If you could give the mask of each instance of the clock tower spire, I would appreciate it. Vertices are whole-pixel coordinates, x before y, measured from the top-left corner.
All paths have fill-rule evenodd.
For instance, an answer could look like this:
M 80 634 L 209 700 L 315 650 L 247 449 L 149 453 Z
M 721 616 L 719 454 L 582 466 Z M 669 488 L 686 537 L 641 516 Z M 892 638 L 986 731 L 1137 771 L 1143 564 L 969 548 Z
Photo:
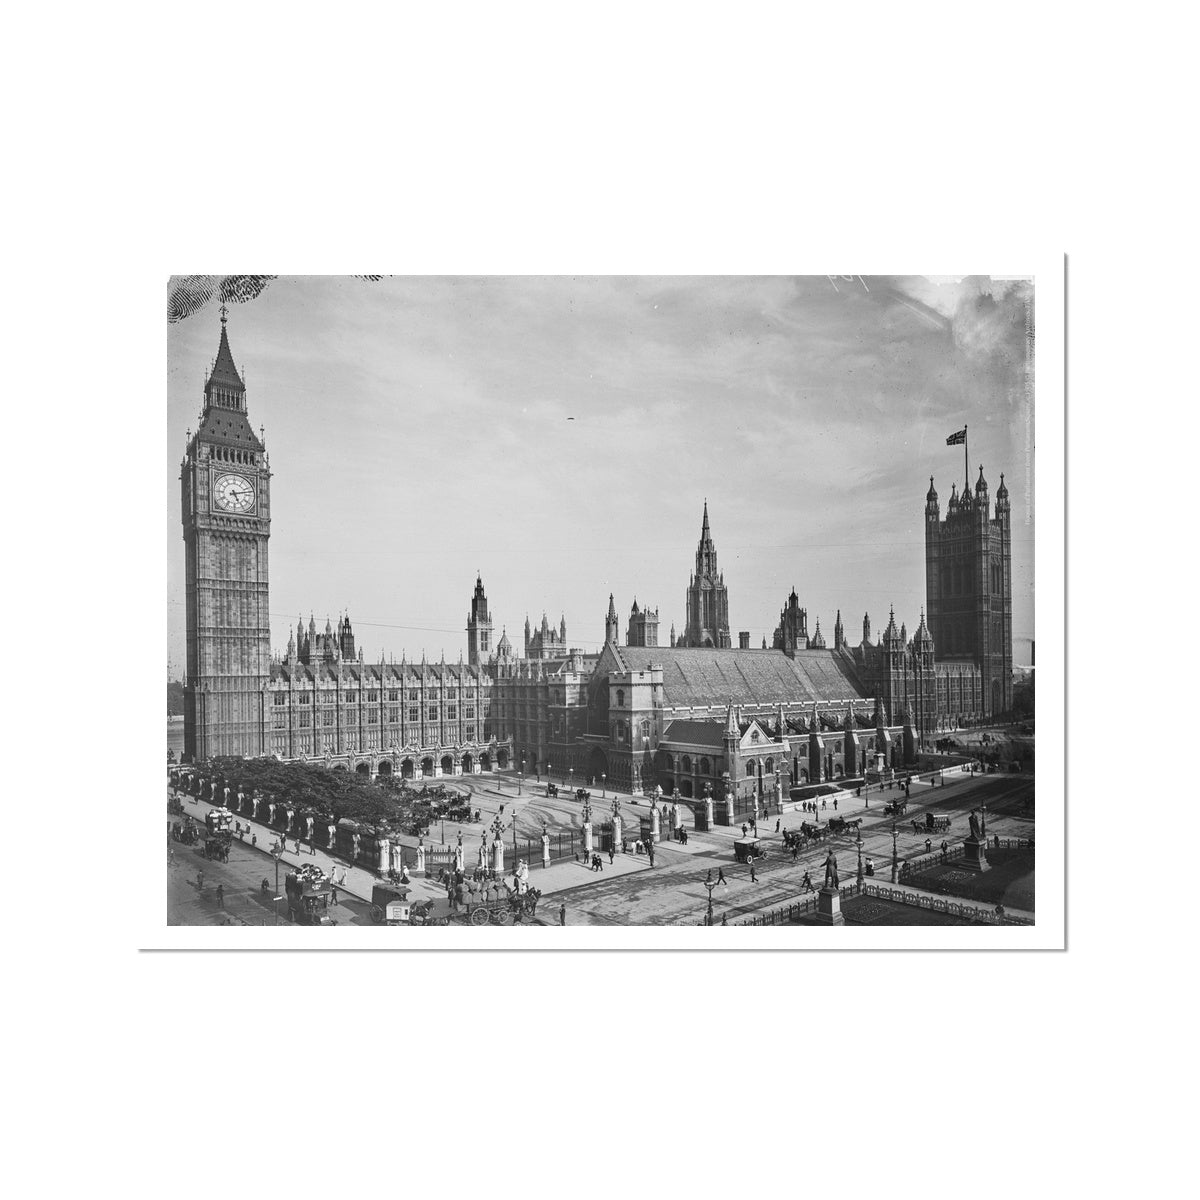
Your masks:
M 260 756 L 268 752 L 264 709 L 270 680 L 270 631 L 268 597 L 269 467 L 264 445 L 249 422 L 245 384 L 233 360 L 228 338 L 226 309 L 222 305 L 219 350 L 204 389 L 204 409 L 198 430 L 189 439 L 181 471 L 182 524 L 186 555 L 186 615 L 187 667 L 185 685 L 184 756 L 197 763 L 218 755 Z

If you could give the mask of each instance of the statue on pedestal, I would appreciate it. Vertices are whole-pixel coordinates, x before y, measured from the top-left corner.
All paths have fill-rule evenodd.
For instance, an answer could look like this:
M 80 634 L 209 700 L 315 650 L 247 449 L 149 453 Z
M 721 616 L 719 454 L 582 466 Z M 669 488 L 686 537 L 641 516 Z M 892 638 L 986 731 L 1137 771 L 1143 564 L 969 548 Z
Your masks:
M 827 855 L 824 865 L 825 869 L 825 876 L 824 887 L 836 889 L 839 887 L 839 877 L 836 858 L 831 849 Z
M 972 810 L 969 817 L 970 833 L 971 838 L 977 842 L 981 840 L 981 832 L 979 819 L 977 814 L 977 810 Z

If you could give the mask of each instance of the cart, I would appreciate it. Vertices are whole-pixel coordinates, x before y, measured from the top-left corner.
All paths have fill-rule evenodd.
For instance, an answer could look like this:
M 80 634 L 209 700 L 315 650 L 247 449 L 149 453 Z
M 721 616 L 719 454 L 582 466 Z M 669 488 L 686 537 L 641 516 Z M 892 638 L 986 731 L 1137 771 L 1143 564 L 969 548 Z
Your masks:
M 541 892 L 533 887 L 520 893 L 506 886 L 506 895 L 489 900 L 484 892 L 483 899 L 469 899 L 466 907 L 468 923 L 477 926 L 492 925 L 508 925 L 534 919 Z

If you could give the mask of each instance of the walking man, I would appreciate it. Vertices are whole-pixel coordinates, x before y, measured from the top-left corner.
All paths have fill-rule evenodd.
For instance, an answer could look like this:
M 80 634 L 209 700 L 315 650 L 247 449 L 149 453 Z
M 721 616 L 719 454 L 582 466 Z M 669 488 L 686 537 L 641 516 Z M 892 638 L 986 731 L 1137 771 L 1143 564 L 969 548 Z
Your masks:
M 559 912 L 560 926 L 566 926 L 566 910 L 565 903 L 561 903 Z
M 835 797 L 833 801 L 833 808 L 836 813 L 838 806 L 838 799 Z
M 793 843 L 792 850 L 793 864 L 797 861 L 799 847 L 797 843 Z
M 723 867 L 719 867 L 718 872 L 718 879 L 716 883 L 727 886 L 727 881 L 724 875 Z
M 810 873 L 806 870 L 802 879 L 802 891 L 816 892 L 811 880 Z
M 203 890 L 204 875 L 202 870 L 197 872 L 197 886 L 199 891 Z
M 751 882 L 757 882 L 755 871 L 755 864 L 756 860 L 754 856 L 749 857 L 750 874 Z
M 615 851 L 610 847 L 609 855 L 610 859 L 610 865 L 614 864 L 615 858 Z
M 776 823 L 775 832 L 778 833 L 780 832 L 781 824 L 781 818 L 778 818 Z
M 216 897 L 219 907 L 223 909 L 224 907 L 224 894 L 223 885 L 219 884 L 216 890 Z

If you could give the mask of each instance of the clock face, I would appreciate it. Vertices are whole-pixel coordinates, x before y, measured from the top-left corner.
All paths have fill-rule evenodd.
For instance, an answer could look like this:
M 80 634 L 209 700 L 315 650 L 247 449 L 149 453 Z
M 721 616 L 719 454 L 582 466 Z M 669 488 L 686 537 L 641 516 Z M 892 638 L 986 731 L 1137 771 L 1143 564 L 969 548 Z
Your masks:
M 216 478 L 214 489 L 214 498 L 216 507 L 224 511 L 243 513 L 251 510 L 255 503 L 255 492 L 252 483 L 243 476 L 235 474 L 225 474 Z

